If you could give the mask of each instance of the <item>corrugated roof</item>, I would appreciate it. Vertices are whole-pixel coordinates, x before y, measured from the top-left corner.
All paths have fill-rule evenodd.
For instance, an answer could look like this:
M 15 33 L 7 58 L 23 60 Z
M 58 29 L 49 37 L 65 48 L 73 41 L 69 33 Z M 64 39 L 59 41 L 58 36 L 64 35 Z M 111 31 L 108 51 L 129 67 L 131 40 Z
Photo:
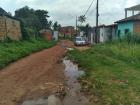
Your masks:
M 126 8 L 126 10 L 139 11 L 140 11 L 140 4 L 138 4 L 138 5 L 130 7 L 131 8 Z
M 114 23 L 120 23 L 130 21 L 140 21 L 140 14 L 136 14 L 138 15 L 131 16 L 124 19 L 120 20 Z

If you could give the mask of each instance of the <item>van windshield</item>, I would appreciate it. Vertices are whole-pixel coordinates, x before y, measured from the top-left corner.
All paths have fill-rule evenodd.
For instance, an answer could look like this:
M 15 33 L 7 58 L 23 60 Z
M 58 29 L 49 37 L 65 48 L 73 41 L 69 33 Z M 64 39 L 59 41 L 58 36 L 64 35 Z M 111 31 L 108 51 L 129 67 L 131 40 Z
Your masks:
M 76 38 L 77 41 L 83 41 L 83 38 L 77 37 L 79 38 Z

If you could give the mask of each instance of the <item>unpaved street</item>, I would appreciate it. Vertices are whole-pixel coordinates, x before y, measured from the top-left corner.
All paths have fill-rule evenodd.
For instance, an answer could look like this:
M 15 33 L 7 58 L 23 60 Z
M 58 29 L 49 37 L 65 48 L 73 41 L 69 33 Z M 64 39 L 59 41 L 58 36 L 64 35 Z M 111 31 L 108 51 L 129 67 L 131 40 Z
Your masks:
M 73 45 L 72 42 L 68 41 L 63 41 L 52 48 L 44 50 L 40 52 L 33 54 L 14 63 L 10 65 L 6 68 L 0 71 L 0 105 L 14 105 L 21 104 L 19 103 L 23 101 L 21 100 L 30 99 L 35 99 L 42 96 L 47 96 L 51 94 L 57 90 L 57 88 L 53 83 L 57 84 L 55 85 L 63 84 L 64 82 L 64 74 L 63 69 L 64 71 L 64 65 L 62 65 L 61 60 L 66 53 L 66 50 L 61 46 L 63 45 L 64 46 L 68 45 L 71 46 Z

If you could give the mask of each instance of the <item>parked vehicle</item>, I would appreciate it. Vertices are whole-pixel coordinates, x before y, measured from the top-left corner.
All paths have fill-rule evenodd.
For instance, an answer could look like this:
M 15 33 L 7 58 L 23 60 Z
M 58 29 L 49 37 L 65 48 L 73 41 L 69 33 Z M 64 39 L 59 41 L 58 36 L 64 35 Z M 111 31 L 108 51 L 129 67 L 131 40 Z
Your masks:
M 76 37 L 75 40 L 75 44 L 76 46 L 80 46 L 81 45 L 82 46 L 87 45 L 86 39 L 83 37 Z

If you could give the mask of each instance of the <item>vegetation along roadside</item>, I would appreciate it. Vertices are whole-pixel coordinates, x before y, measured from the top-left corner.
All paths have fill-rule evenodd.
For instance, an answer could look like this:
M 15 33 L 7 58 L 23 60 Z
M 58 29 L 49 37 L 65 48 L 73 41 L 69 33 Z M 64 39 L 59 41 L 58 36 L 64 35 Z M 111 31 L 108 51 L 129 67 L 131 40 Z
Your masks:
M 96 45 L 90 49 L 86 51 L 81 52 L 77 50 L 71 51 L 68 54 L 69 58 L 73 60 L 78 63 L 80 67 L 81 67 L 86 70 L 86 75 L 80 79 L 83 86 L 83 91 L 90 94 L 92 102 L 101 105 L 140 105 L 140 77 L 140 44 L 136 43 L 129 43 L 125 41 L 120 42 L 116 41 L 118 42 L 113 42 L 109 43 L 101 44 Z
M 57 43 L 54 41 L 49 41 L 51 42 L 44 40 L 46 39 L 39 38 L 41 39 L 22 40 L 24 41 L 16 42 L 0 42 L 0 69 L 1 69 L 10 63 L 15 61 L 32 53 L 35 52 L 39 51 L 43 49 L 49 48 L 55 45 Z

